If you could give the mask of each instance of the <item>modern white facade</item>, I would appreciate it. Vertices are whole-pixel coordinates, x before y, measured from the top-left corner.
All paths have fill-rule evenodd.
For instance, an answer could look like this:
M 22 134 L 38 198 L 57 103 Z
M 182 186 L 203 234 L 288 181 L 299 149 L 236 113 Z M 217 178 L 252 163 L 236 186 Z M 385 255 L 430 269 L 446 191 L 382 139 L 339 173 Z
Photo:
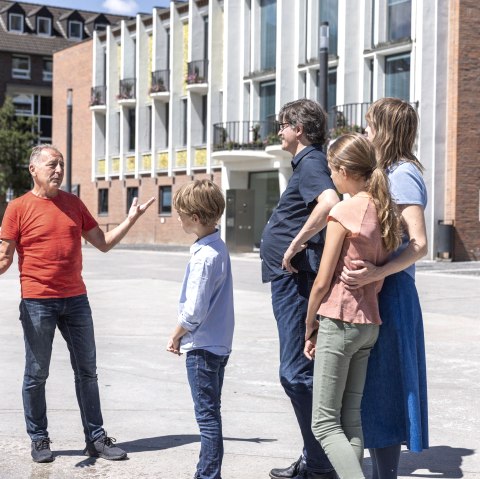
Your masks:
M 221 182 L 233 209 L 225 215 L 222 229 L 224 236 L 245 235 L 243 242 L 253 248 L 290 175 L 290 157 L 279 148 L 276 133 L 275 115 L 284 103 L 302 97 L 318 99 L 319 53 L 319 26 L 322 21 L 329 21 L 328 99 L 329 119 L 332 132 L 364 126 L 364 113 L 371 102 L 384 96 L 399 96 L 417 105 L 421 123 L 418 139 L 418 156 L 426 168 L 425 176 L 430 201 L 426 212 L 431 258 L 435 257 L 436 224 L 444 217 L 444 189 L 447 81 L 448 1 L 390 0 L 190 0 L 186 2 L 172 2 L 168 9 L 154 9 L 151 15 L 137 15 L 136 19 L 94 37 L 92 107 L 93 123 L 92 180 L 123 180 L 127 178 L 155 178 L 163 174 L 174 179 L 176 175 L 221 172 Z

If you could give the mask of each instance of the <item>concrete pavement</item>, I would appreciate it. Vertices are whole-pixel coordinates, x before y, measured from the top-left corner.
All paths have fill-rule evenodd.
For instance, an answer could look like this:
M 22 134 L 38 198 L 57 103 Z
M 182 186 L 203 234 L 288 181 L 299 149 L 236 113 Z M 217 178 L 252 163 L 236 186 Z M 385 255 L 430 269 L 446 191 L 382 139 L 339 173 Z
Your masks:
M 166 341 L 175 321 L 178 294 L 189 253 L 181 251 L 114 250 L 105 255 L 90 248 L 84 248 L 84 274 L 95 319 L 100 391 L 106 428 L 129 453 L 130 460 L 117 463 L 82 457 L 83 436 L 67 349 L 62 337 L 57 333 L 47 389 L 50 434 L 56 458 L 52 464 L 34 464 L 30 458 L 30 443 L 25 431 L 21 401 L 21 386 L 23 370 L 23 339 L 18 317 L 19 287 L 16 266 L 0 278 L 0 429 L 0 479 L 150 478 L 167 479 L 191 479 L 199 450 L 199 438 L 185 372 L 184 357 L 179 358 L 165 352 Z M 480 352 L 480 263 L 422 263 L 417 274 L 417 283 L 424 312 L 428 360 L 431 449 L 421 454 L 402 452 L 400 477 L 480 478 L 480 413 L 478 409 Z M 225 450 L 223 473 L 225 479 L 268 478 L 269 468 L 287 465 L 298 457 L 300 440 L 290 404 L 277 380 L 278 356 L 277 335 L 270 304 L 269 286 L 260 284 L 260 260 L 254 255 L 232 256 L 236 307 L 236 330 L 233 353 L 226 371 L 223 399 Z M 365 467 L 368 477 L 370 460 L 366 458 Z

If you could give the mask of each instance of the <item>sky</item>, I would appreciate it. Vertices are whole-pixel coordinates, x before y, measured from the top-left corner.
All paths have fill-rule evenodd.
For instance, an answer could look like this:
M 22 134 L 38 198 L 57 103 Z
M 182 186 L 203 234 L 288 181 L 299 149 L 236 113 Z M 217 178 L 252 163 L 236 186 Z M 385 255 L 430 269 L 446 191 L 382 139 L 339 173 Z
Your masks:
M 74 9 L 78 9 L 96 12 L 100 12 L 131 16 L 132 16 L 139 12 L 146 13 L 151 13 L 154 7 L 164 7 L 169 6 L 171 0 L 44 0 L 27 0 L 28 2 Z

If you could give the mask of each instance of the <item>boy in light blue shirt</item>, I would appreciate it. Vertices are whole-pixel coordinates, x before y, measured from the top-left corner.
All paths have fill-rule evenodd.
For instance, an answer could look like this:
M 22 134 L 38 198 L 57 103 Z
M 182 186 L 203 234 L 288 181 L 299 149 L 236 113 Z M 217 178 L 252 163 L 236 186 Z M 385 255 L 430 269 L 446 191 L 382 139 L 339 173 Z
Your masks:
M 234 326 L 233 288 L 229 253 L 216 228 L 225 208 L 225 201 L 221 191 L 214 183 L 208 180 L 197 180 L 182 186 L 174 195 L 173 204 L 177 212 L 184 231 L 189 234 L 195 234 L 198 239 L 190 248 L 191 258 L 184 277 L 179 305 L 178 322 L 167 344 L 167 351 L 180 355 L 186 353 L 187 375 L 193 399 L 196 419 L 200 430 L 201 442 L 201 449 L 194 479 L 221 479 L 221 467 L 223 456 L 223 442 L 220 406 L 225 367 L 231 351 Z

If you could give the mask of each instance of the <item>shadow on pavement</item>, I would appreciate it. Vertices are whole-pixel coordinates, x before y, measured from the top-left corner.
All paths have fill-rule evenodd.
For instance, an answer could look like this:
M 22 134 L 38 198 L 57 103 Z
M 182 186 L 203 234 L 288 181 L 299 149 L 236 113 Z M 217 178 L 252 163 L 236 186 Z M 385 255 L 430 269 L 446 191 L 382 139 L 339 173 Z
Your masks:
M 475 450 L 471 449 L 450 447 L 451 446 L 434 446 L 420 453 L 415 453 L 408 451 L 402 451 L 399 469 L 399 476 L 416 477 L 421 478 L 423 477 L 445 479 L 455 479 L 465 477 L 461 468 L 463 457 L 474 454 Z M 371 471 L 371 462 L 370 458 L 365 458 L 365 466 Z
M 120 447 L 128 452 L 137 452 L 157 450 L 162 450 L 177 447 L 196 442 L 200 442 L 200 435 L 167 435 L 165 436 L 161 436 L 150 438 L 143 438 L 118 444 Z M 224 435 L 224 441 L 238 441 L 259 443 L 276 441 L 276 439 L 252 438 L 247 438 L 225 437 Z

